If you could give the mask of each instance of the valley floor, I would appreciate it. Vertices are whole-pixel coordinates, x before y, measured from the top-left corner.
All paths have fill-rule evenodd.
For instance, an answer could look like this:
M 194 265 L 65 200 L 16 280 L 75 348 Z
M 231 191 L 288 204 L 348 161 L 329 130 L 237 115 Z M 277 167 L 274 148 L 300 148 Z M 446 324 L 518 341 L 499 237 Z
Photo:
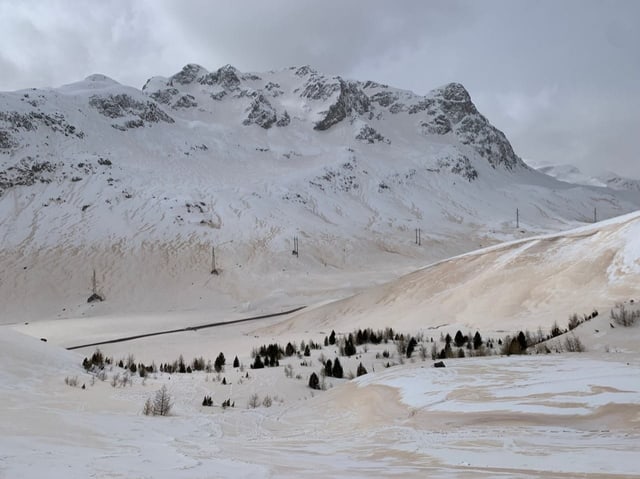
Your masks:
M 433 368 L 431 358 L 401 361 L 391 343 L 360 350 L 356 358 L 344 361 L 345 371 L 354 370 L 359 361 L 375 372 L 353 380 L 326 378 L 327 391 L 313 391 L 306 386 L 310 372 L 320 370 L 320 354 L 333 358 L 334 346 L 313 351 L 312 356 L 284 359 L 279 367 L 258 370 L 231 367 L 231 350 L 243 351 L 242 364 L 250 362 L 249 345 L 272 340 L 250 334 L 255 325 L 240 324 L 224 327 L 208 339 L 212 359 L 220 349 L 226 350 L 225 386 L 215 373 L 172 374 L 156 372 L 145 379 L 132 375 L 132 385 L 112 387 L 111 379 L 119 368 L 111 368 L 105 381 L 95 380 L 79 366 L 83 356 L 91 351 L 69 352 L 3 327 L 0 343 L 0 388 L 4 404 L 0 411 L 0 478 L 75 477 L 179 478 L 248 477 L 497 477 L 506 478 L 637 477 L 640 448 L 640 356 L 627 352 L 557 354 L 516 357 L 482 357 L 446 360 L 446 368 Z M 147 361 L 154 350 L 160 359 L 174 352 L 169 336 L 107 346 L 105 351 L 117 359 L 127 350 Z M 167 418 L 142 416 L 142 404 L 164 384 L 174 400 L 173 414 Z M 389 350 L 393 367 L 385 368 L 375 354 Z M 204 394 L 213 395 L 214 407 L 200 406 Z M 247 407 L 252 394 L 260 394 L 258 408 Z M 224 409 L 219 404 L 228 397 L 234 399 L 235 407 Z M 64 378 L 78 376 L 78 387 L 66 386 Z M 290 363 L 295 377 L 286 377 L 282 368 Z M 269 394 L 274 404 L 267 408 L 260 403 Z M 170 352 L 158 350 L 161 339 Z

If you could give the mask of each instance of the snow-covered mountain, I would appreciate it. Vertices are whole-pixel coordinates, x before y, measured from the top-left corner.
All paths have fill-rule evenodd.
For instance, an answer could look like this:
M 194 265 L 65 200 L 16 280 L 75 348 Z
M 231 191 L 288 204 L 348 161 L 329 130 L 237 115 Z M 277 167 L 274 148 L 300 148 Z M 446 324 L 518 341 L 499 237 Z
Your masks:
M 562 181 L 575 184 L 604 187 L 619 191 L 627 191 L 636 192 L 640 191 L 640 180 L 631 178 L 627 178 L 616 173 L 608 171 L 592 176 L 585 173 L 575 166 L 566 164 L 556 165 L 548 165 L 532 166 L 540 172 Z
M 531 169 L 515 154 L 506 137 L 477 110 L 464 86 L 452 82 L 424 96 L 378 84 L 326 76 L 306 66 L 265 73 L 243 73 L 228 65 L 212 72 L 192 63 L 170 78 L 152 77 L 140 91 L 99 74 L 56 89 L 32 89 L 0 94 L 0 264 L 5 272 L 0 280 L 0 298 L 5 306 L 5 323 L 19 318 L 79 314 L 86 306 L 92 269 L 96 270 L 99 290 L 109 299 L 95 311 L 110 307 L 140 311 L 207 307 L 261 309 L 286 298 L 296 304 L 317 298 L 316 290 L 354 288 L 404 272 L 417 265 L 499 241 L 537 232 L 557 231 L 592 220 L 594 207 L 602 219 L 638 209 L 640 195 L 621 194 L 613 190 L 565 184 Z M 216 265 L 221 277 L 211 276 L 211 246 L 217 246 Z M 328 283 L 328 271 L 343 271 L 341 284 Z M 293 236 L 299 237 L 299 257 L 291 256 Z M 414 244 L 416 228 L 422 229 L 421 246 Z M 40 301 L 25 301 L 36 294 Z M 514 227 L 519 209 L 519 229 Z

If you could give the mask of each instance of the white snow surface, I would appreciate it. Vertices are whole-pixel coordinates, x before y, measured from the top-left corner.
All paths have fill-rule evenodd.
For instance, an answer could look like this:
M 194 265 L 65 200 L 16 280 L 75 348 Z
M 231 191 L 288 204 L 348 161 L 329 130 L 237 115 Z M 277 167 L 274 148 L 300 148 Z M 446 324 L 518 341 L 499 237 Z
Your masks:
M 636 475 L 640 440 L 640 362 L 635 354 L 584 354 L 447 360 L 447 368 L 436 369 L 421 360 L 385 369 L 374 361 L 373 353 L 357 359 L 378 370 L 352 381 L 332 379 L 332 389 L 311 394 L 302 381 L 285 378 L 280 367 L 250 372 L 251 378 L 241 382 L 243 374 L 228 368 L 223 375 L 233 384 L 222 386 L 204 373 L 154 375 L 144 382 L 134 376 L 132 386 L 112 388 L 109 381 L 90 383 L 91 377 L 78 366 L 82 356 L 22 335 L 3 326 L 0 338 L 0 392 L 4 401 L 0 413 L 0 478 L 160 477 L 165 478 L 254 477 L 387 477 L 399 474 L 410 477 L 498 477 L 521 478 L 548 477 L 627 478 Z M 175 401 L 171 417 L 147 417 L 140 414 L 142 402 L 164 383 Z M 246 409 L 244 402 L 252 391 L 262 394 L 276 390 L 276 402 L 269 408 Z M 213 409 L 198 406 L 205 393 L 213 394 L 216 405 Z M 63 378 L 77 376 L 86 389 L 64 385 Z M 218 404 L 230 394 L 237 406 L 223 411 Z M 296 370 L 307 373 L 295 360 L 289 361 Z

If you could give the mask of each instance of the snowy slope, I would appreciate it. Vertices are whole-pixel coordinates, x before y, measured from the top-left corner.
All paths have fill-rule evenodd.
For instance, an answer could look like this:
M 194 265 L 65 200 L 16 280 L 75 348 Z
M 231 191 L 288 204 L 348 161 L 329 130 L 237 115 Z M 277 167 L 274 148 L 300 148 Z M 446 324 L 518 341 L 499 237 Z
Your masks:
M 587 354 L 451 359 L 439 370 L 422 361 L 384 368 L 352 380 L 329 378 L 333 385 L 328 391 L 312 391 L 300 380 L 283 376 L 281 367 L 252 370 L 243 383 L 238 378 L 245 375 L 228 367 L 223 374 L 234 382 L 223 386 L 209 374 L 151 374 L 144 380 L 134 375 L 127 387 L 109 385 L 118 368 L 107 368 L 108 381 L 93 380 L 80 367 L 81 357 L 2 327 L 0 346 L 0 477 L 40 478 L 133 477 L 173 478 L 334 477 L 413 477 L 538 478 L 543 477 L 628 478 L 637 476 L 640 361 L 630 354 Z M 173 414 L 168 417 L 148 417 L 141 414 L 142 403 L 164 384 L 174 400 Z M 273 406 L 249 409 L 245 404 L 250 393 L 272 394 L 276 383 Z M 319 365 L 300 367 L 298 358 L 284 360 L 305 376 Z M 199 406 L 206 393 L 214 396 L 215 407 Z M 231 396 L 237 406 L 224 410 L 218 403 Z M 78 377 L 78 387 L 69 387 L 63 379 Z M 359 358 L 369 366 L 374 356 Z
M 540 172 L 564 182 L 582 185 L 604 187 L 620 191 L 628 191 L 636 193 L 640 190 L 640 180 L 631 178 L 627 178 L 610 171 L 606 171 L 594 176 L 588 175 L 575 166 L 566 164 L 558 165 L 538 165 L 532 164 L 531 166 Z
M 503 240 L 573 227 L 592 218 L 595 207 L 601 219 L 638 209 L 640 196 L 624 195 L 612 190 L 560 183 L 527 167 L 515 154 L 505 136 L 477 111 L 467 91 L 459 84 L 444 85 L 424 97 L 372 82 L 360 82 L 325 76 L 307 67 L 255 74 L 241 73 L 230 65 L 211 72 L 194 64 L 169 78 L 153 77 L 139 91 L 99 74 L 56 89 L 0 93 L 0 263 L 5 273 L 0 280 L 0 298 L 5 306 L 0 322 L 126 311 L 154 311 L 215 308 L 257 310 L 287 303 L 304 304 L 322 299 L 328 289 L 356 288 L 396 276 L 416 266 Z M 106 303 L 92 307 L 86 305 L 93 268 Z M 217 262 L 221 277 L 211 277 L 211 246 L 218 246 Z M 300 257 L 292 257 L 292 236 L 299 236 Z M 415 228 L 422 229 L 422 247 L 414 245 Z M 520 213 L 520 229 L 514 229 L 516 207 Z M 340 285 L 333 282 L 337 272 L 343 273 Z
M 358 327 L 384 328 L 390 326 L 397 330 L 438 329 L 452 331 L 459 329 L 511 332 L 527 329 L 534 332 L 540 326 L 547 332 L 555 321 L 564 326 L 570 314 L 590 314 L 594 308 L 607 313 L 614 303 L 638 299 L 640 274 L 640 213 L 635 213 L 559 234 L 541 236 L 507 243 L 466 254 L 434 264 L 391 282 L 371 288 L 355 296 L 301 313 L 284 323 L 274 327 L 273 331 L 331 330 L 348 331 Z

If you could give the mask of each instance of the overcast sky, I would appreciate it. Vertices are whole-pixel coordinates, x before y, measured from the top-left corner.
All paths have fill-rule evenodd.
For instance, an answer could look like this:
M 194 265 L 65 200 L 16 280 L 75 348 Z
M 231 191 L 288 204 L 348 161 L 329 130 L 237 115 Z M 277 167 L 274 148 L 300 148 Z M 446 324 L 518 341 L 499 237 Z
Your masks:
M 198 63 L 211 70 L 228 63 L 244 71 L 263 71 L 308 64 L 323 72 L 361 80 L 375 80 L 422 94 L 451 80 L 465 84 L 480 111 L 508 135 L 517 153 L 527 161 L 538 163 L 572 163 L 587 171 L 608 169 L 640 179 L 640 1 L 538 0 L 470 1 L 284 0 L 95 0 L 0 0 L 0 90 L 60 85 L 82 79 L 92 73 L 103 73 L 123 83 L 140 88 L 149 76 L 174 74 L 186 63 Z

